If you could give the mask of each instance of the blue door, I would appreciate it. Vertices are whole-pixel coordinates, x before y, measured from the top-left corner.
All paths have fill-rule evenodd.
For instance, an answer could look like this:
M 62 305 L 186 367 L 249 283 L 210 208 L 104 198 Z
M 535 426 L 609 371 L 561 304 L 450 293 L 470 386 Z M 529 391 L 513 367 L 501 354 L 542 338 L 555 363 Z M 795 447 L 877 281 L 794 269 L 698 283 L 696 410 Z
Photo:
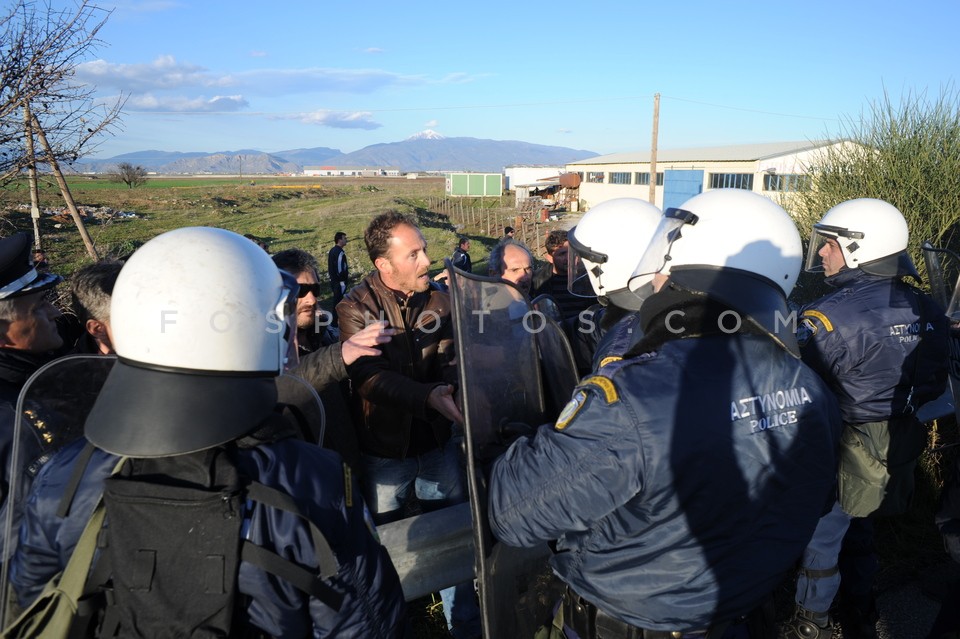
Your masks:
M 688 199 L 702 192 L 704 170 L 665 170 L 664 175 L 663 210 L 672 207 L 678 207 Z

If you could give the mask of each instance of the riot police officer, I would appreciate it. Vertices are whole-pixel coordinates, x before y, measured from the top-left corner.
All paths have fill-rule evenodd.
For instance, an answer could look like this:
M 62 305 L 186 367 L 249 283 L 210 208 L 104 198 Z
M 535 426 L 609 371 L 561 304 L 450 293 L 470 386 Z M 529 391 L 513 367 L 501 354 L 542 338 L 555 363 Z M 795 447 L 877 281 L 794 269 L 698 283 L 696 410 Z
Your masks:
M 588 211 L 567 235 L 570 247 L 567 260 L 568 290 L 572 295 L 598 300 L 596 304 L 580 314 L 580 320 L 568 334 L 579 369 L 589 371 L 596 366 L 619 358 L 641 334 L 636 313 L 642 300 L 627 286 L 635 268 L 638 251 L 645 249 L 663 214 L 655 205 L 636 198 L 616 198 L 599 204 Z
M 797 611 L 784 630 L 782 637 L 812 639 L 831 636 L 829 609 L 840 587 L 839 551 L 846 533 L 848 554 L 841 619 L 845 639 L 876 638 L 876 612 L 870 584 L 877 565 L 872 553 L 872 533 L 868 516 L 878 513 L 890 515 L 905 511 L 912 492 L 914 465 L 926 444 L 926 433 L 915 417 L 917 407 L 943 394 L 947 378 L 947 318 L 932 299 L 904 281 L 906 277 L 920 278 L 907 252 L 908 228 L 902 213 L 890 203 L 870 198 L 846 201 L 830 209 L 813 228 L 805 269 L 826 275 L 826 283 L 836 289 L 803 309 L 797 333 L 804 359 L 825 378 L 838 399 L 844 422 L 837 502 L 819 523 L 804 556 L 797 584 Z
M 712 190 L 667 210 L 631 278 L 630 289 L 644 298 L 639 311 L 643 337 L 618 360 L 582 380 L 556 423 L 541 426 L 533 437 L 519 439 L 491 466 L 489 511 L 492 531 L 504 543 L 524 547 L 548 541 L 553 545 L 552 569 L 568 586 L 553 637 L 669 637 L 674 633 L 709 632 L 716 637 L 760 605 L 794 566 L 828 500 L 835 480 L 836 445 L 841 425 L 835 399 L 820 378 L 801 362 L 785 299 L 795 283 L 802 261 L 801 241 L 792 219 L 770 199 L 742 190 Z
M 140 628 L 131 628 L 130 597 L 150 597 L 189 612 L 200 607 L 200 595 L 234 594 L 230 629 L 216 636 L 401 637 L 405 631 L 405 605 L 399 579 L 385 549 L 378 542 L 356 482 L 338 454 L 296 438 L 276 426 L 277 378 L 295 354 L 295 305 L 298 285 L 293 277 L 278 270 L 266 252 L 239 235 L 219 228 L 180 228 L 151 239 L 128 260 L 115 284 L 111 305 L 112 331 L 119 360 L 114 364 L 86 422 L 86 437 L 96 448 L 85 447 L 82 439 L 66 447 L 42 469 L 27 504 L 10 578 L 24 606 L 29 603 L 48 580 L 64 567 L 111 477 L 119 455 L 134 458 L 122 472 L 134 471 L 140 483 L 215 488 L 222 479 L 217 461 L 228 456 L 246 482 L 255 482 L 278 499 L 265 500 L 250 493 L 240 504 L 238 528 L 245 549 L 253 546 L 289 565 L 280 573 L 266 570 L 276 562 L 260 562 L 243 552 L 238 571 L 212 581 L 203 561 L 171 577 L 159 551 L 155 566 L 143 574 L 135 566 L 112 563 L 116 597 L 106 602 L 119 608 L 119 636 L 158 636 L 146 614 L 139 618 Z M 185 619 L 173 617 L 161 620 L 169 634 L 184 633 Z M 110 549 L 131 532 L 113 524 L 107 530 Z M 196 551 L 195 545 L 168 533 L 160 521 L 157 534 L 181 541 L 184 553 Z M 146 580 L 137 589 L 115 586 L 120 576 Z M 312 587 L 303 590 L 292 577 L 306 571 Z M 221 506 L 220 520 L 237 520 L 237 510 Z M 72 488 L 76 491 L 68 508 L 61 509 L 61 496 Z M 159 500 L 141 499 L 143 514 Z M 226 550 L 214 569 L 230 558 Z M 215 530 L 203 534 L 218 540 Z

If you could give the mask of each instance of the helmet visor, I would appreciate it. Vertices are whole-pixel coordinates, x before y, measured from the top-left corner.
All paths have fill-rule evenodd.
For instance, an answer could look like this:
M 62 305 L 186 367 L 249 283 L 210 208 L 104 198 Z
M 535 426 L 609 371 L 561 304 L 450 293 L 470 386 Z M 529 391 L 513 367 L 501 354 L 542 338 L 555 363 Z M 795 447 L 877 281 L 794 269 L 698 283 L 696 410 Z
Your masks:
M 831 241 L 835 242 L 840 238 L 844 238 L 856 240 L 863 239 L 864 235 L 862 232 L 852 231 L 844 227 L 833 226 L 821 224 L 815 224 L 811 232 L 804 268 L 807 273 L 821 273 L 825 271 L 820 253 L 824 246 Z M 846 261 L 847 255 L 845 249 L 841 249 L 843 253 Z
M 568 234 L 569 248 L 567 266 L 567 289 L 574 296 L 584 298 L 593 298 L 604 293 L 601 289 L 595 291 L 587 272 L 588 268 L 599 286 L 603 288 L 603 265 L 607 260 L 607 255 L 593 250 L 578 241 L 575 235 L 576 226 Z
M 682 227 L 687 224 L 692 225 L 696 224 L 698 217 L 692 212 L 677 208 L 668 208 L 660 222 L 627 285 L 642 301 L 654 293 L 653 282 L 654 276 L 660 273 L 668 275 L 670 270 L 671 253 L 674 243 L 682 238 Z

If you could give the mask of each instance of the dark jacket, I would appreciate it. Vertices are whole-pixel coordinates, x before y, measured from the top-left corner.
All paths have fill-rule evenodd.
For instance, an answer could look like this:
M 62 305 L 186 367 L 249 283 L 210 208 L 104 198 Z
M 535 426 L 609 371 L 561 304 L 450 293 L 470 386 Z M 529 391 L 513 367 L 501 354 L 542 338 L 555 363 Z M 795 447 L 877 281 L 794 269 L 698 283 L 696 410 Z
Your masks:
M 566 324 L 565 329 L 569 332 L 571 327 L 579 320 L 578 315 L 598 302 L 596 297 L 580 297 L 571 293 L 568 289 L 566 273 L 553 274 L 552 265 L 548 263 L 533 273 L 530 296 L 533 300 L 542 295 L 550 296 L 557 304 L 560 310 L 563 322 Z
M 37 354 L 14 349 L 0 349 L 0 465 L 2 465 L 2 478 L 0 478 L 0 518 L 5 516 L 12 471 L 12 459 L 14 444 L 14 432 L 16 421 L 16 408 L 19 394 L 27 379 L 41 367 L 53 359 L 52 354 Z M 35 422 L 28 413 L 22 424 L 24 429 L 20 436 L 19 466 L 23 471 L 18 479 L 25 494 L 30 482 L 46 458 L 46 453 L 62 442 L 42 439 Z M 0 537 L 0 545 L 4 541 Z
M 328 274 L 332 288 L 337 289 L 339 284 L 348 282 L 348 267 L 345 252 L 341 246 L 334 245 L 328 253 Z
M 245 475 L 292 497 L 325 536 L 339 563 L 338 576 L 331 581 L 332 588 L 347 595 L 339 613 L 292 586 L 243 561 L 238 580 L 238 590 L 250 598 L 246 612 L 254 625 L 272 637 L 330 637 L 364 639 L 368 637 L 401 637 L 406 609 L 399 579 L 385 549 L 377 541 L 355 480 L 346 480 L 340 459 L 335 453 L 298 440 L 286 439 L 239 450 L 238 468 Z M 114 470 L 118 457 L 95 449 L 66 519 L 55 514 L 85 440 L 80 440 L 64 448 L 46 467 L 38 478 L 25 511 L 20 544 L 11 567 L 11 579 L 23 604 L 33 599 L 47 581 L 65 566 L 103 488 L 103 480 Z M 254 502 L 246 513 L 245 538 L 305 567 L 317 567 L 309 531 L 296 515 Z
M 324 329 L 322 334 L 314 334 L 299 343 L 299 364 L 292 372 L 306 381 L 316 389 L 323 405 L 325 417 L 324 441 L 320 442 L 324 447 L 338 452 L 347 464 L 356 471 L 359 467 L 359 446 L 348 404 L 346 382 L 348 377 L 342 356 L 342 344 L 338 341 L 334 341 L 329 330 Z
M 454 251 L 451 258 L 451 262 L 453 266 L 463 271 L 470 273 L 472 272 L 472 262 L 468 252 L 459 247 L 457 247 Z
M 352 387 L 354 415 L 362 452 L 379 457 L 404 458 L 410 450 L 413 428 L 425 429 L 438 448 L 447 442 L 451 433 L 451 422 L 427 406 L 427 397 L 436 386 L 456 381 L 456 369 L 450 365 L 453 354 L 452 327 L 448 294 L 432 283 L 427 291 L 415 294 L 401 302 L 397 294 L 383 283 L 378 272 L 372 272 L 337 305 L 342 342 L 372 322 L 382 319 L 400 332 L 388 343 L 380 345 L 381 356 L 361 357 L 348 368 Z
M 947 319 L 943 310 L 927 295 L 899 279 L 868 274 L 858 269 L 845 269 L 825 280 L 837 289 L 802 309 L 798 329 L 798 336 L 804 361 L 820 373 L 836 393 L 845 422 L 851 424 L 885 421 L 891 417 L 908 413 L 925 403 L 939 397 L 945 390 L 948 370 Z
M 490 481 L 489 516 L 494 535 L 510 546 L 528 546 L 555 539 L 554 572 L 580 595 L 616 618 L 643 628 L 665 630 L 706 627 L 713 621 L 730 620 L 751 610 L 787 576 L 804 549 L 834 489 L 837 445 L 841 424 L 835 398 L 817 374 L 765 336 L 735 334 L 671 340 L 662 344 L 656 352 L 611 362 L 583 381 L 555 425 L 542 425 L 533 438 L 520 438 L 494 464 Z

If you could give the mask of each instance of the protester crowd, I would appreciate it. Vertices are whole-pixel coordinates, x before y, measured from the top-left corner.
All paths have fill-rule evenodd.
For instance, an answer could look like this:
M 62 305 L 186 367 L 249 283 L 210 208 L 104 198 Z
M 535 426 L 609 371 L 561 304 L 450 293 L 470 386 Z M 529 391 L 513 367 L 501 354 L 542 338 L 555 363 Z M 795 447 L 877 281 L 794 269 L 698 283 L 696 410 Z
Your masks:
M 399 575 L 377 536 L 377 526 L 469 501 L 497 542 L 514 547 L 549 546 L 549 567 L 563 588 L 539 624 L 538 639 L 660 638 L 664 637 L 827 639 L 839 625 L 845 639 L 878 637 L 872 520 L 907 511 L 927 433 L 916 412 L 947 389 L 950 324 L 944 309 L 927 294 L 907 250 L 909 229 L 899 209 L 868 197 L 836 204 L 815 226 L 806 250 L 793 219 L 773 200 L 742 190 L 717 188 L 664 211 L 635 199 L 612 200 L 587 211 L 574 229 L 550 232 L 542 266 L 508 226 L 490 251 L 485 274 L 473 274 L 469 237 L 459 237 L 444 278 L 432 277 L 427 243 L 414 218 L 396 211 L 374 212 L 362 239 L 373 270 L 351 281 L 346 256 L 347 235 L 335 233 L 323 284 L 316 256 L 296 247 L 271 254 L 260 240 L 210 228 L 181 228 L 153 238 L 124 262 L 106 261 L 84 267 L 70 277 L 70 312 L 62 314 L 48 296 L 63 280 L 23 233 L 0 239 L 0 427 L 3 612 L 12 636 L 412 637 Z M 480 349 L 457 353 L 452 285 L 457 276 L 507 287 L 518 304 L 549 311 L 568 346 L 579 379 L 549 423 L 519 425 L 467 465 L 463 367 L 485 371 Z M 62 400 L 46 403 L 41 392 L 18 406 L 20 392 L 37 370 L 73 354 L 118 357 L 73 429 Z M 481 607 L 473 580 L 441 589 L 445 622 L 455 639 L 483 638 L 483 614 L 513 614 Z M 87 605 L 60 617 L 37 612 L 49 582 L 85 560 L 77 586 Z M 823 275 L 832 292 L 792 312 L 787 301 L 802 270 Z M 295 375 L 314 391 L 320 423 L 277 390 L 276 378 Z M 937 523 L 956 551 L 957 496 L 946 490 Z M 796 578 L 795 610 L 775 611 L 773 591 Z M 929 639 L 959 631 L 948 601 Z M 538 348 L 544 389 L 553 364 L 543 343 Z M 476 467 L 484 493 L 471 499 L 467 474 Z M 332 314 L 319 306 L 331 294 Z

